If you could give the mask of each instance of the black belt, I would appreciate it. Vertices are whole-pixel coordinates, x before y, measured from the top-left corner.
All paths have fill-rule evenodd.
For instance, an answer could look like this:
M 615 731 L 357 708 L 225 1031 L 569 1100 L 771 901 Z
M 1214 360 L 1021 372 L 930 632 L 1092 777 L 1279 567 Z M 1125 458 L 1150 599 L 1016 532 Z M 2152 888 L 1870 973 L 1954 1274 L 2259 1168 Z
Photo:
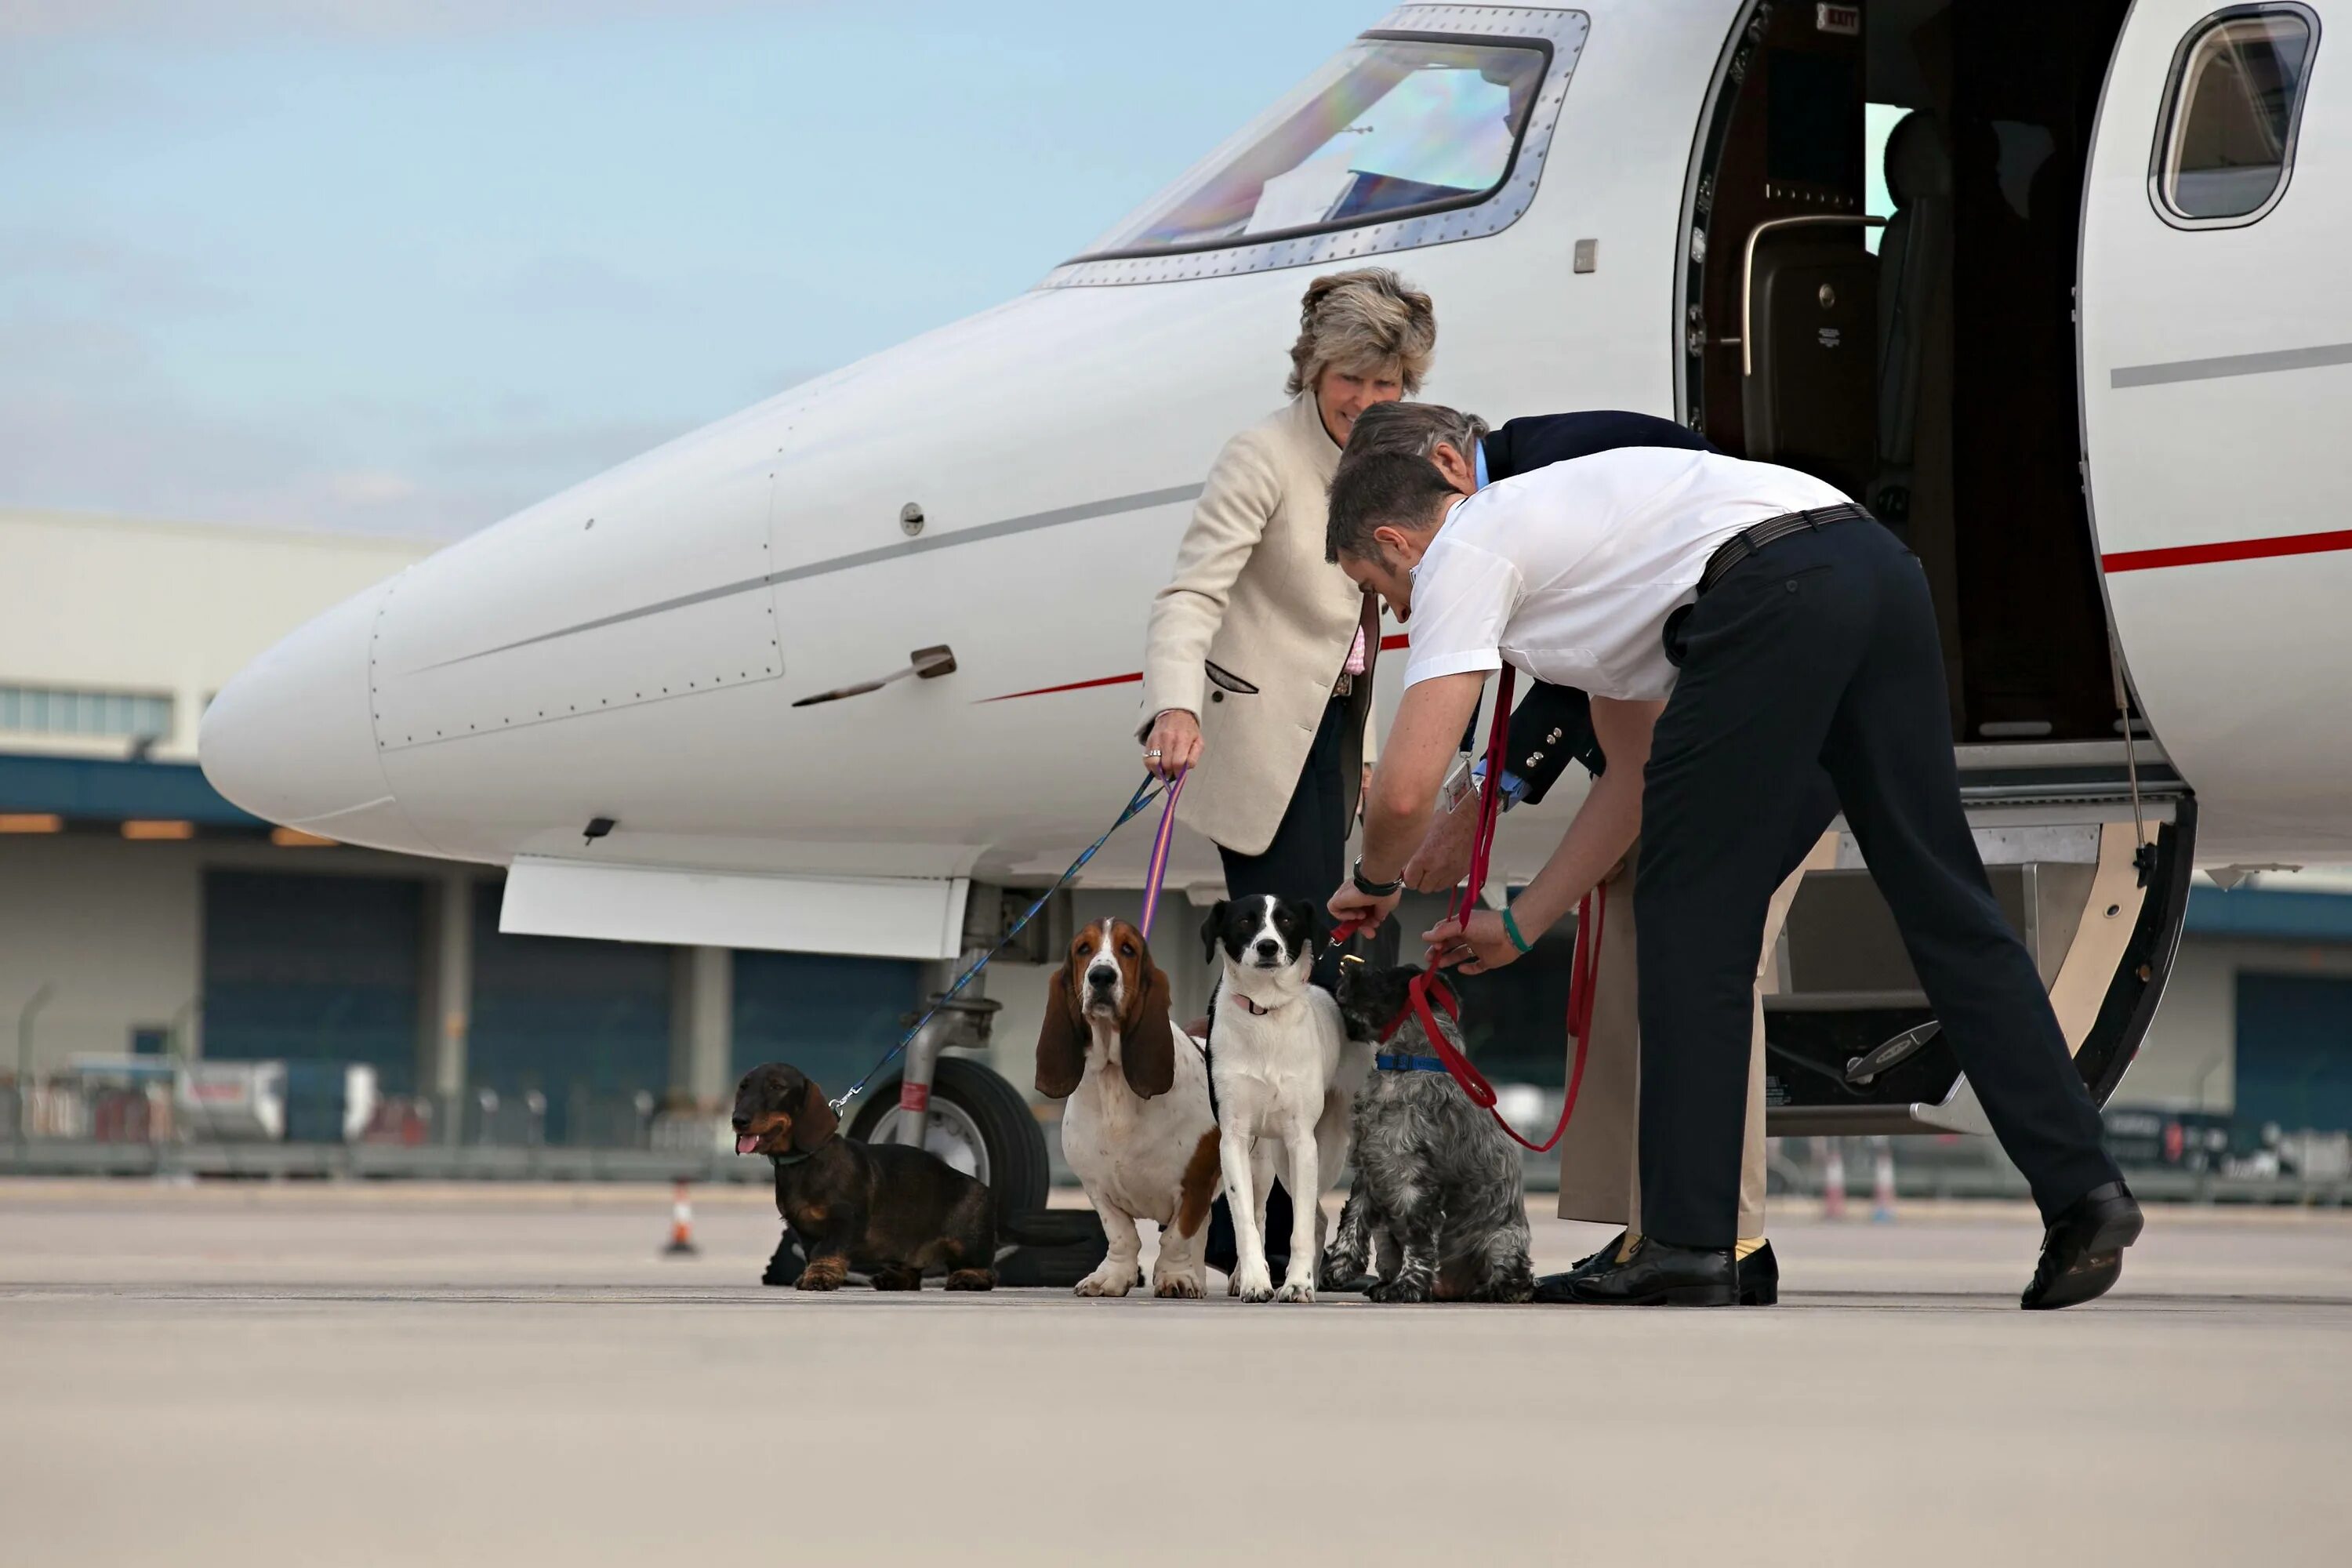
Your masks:
M 1705 567 L 1696 591 L 1702 595 L 1720 582 L 1728 573 L 1767 545 L 1795 533 L 1845 521 L 1873 520 L 1873 514 L 1862 505 L 1849 503 L 1780 515 L 1735 533 L 1710 556 Z

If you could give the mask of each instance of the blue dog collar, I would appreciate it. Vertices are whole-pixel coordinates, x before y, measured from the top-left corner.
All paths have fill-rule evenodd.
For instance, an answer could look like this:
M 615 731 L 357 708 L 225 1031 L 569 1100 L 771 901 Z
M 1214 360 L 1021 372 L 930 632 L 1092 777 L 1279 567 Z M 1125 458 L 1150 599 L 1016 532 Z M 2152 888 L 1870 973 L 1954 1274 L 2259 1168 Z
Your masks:
M 1438 1072 L 1442 1073 L 1447 1071 L 1444 1062 L 1438 1057 L 1381 1054 L 1375 1057 L 1375 1066 L 1379 1070 L 1402 1072 L 1408 1071 Z

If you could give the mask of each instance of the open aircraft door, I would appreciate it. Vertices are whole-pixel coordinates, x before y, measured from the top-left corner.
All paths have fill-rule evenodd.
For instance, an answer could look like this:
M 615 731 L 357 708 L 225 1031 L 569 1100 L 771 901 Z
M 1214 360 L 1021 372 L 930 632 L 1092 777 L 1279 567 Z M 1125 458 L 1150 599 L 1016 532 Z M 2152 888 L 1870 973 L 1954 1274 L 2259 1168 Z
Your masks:
M 2352 669 L 2343 658 L 2345 605 L 2352 600 L 2352 531 L 2346 531 L 2344 477 L 2352 470 L 2340 412 L 2352 398 L 2352 299 L 2340 276 L 2352 245 L 2352 90 L 2315 4 L 2270 3 L 2214 7 L 2210 0 L 2142 0 L 2131 10 L 2104 87 L 2085 188 L 2078 290 L 2085 479 L 2110 613 L 2141 709 L 2200 802 L 2200 859 L 2246 859 L 2282 826 L 2328 820 L 2312 794 L 2352 770 Z
M 1959 784 L 1993 894 L 2032 955 L 2084 1086 L 2105 1104 L 2146 1037 L 2177 953 L 2200 837 L 2202 781 L 2168 757 L 2172 712 L 2126 709 L 2082 472 L 2073 299 L 2093 142 L 2111 160 L 2114 139 L 2093 126 L 2102 90 L 2142 96 L 2132 197 L 2166 237 L 2202 239 L 2147 215 L 2147 157 L 2173 47 L 2211 8 L 2118 0 L 2055 8 L 2032 0 L 1933 0 L 1841 8 L 1758 4 L 1743 8 L 1725 47 L 1688 181 L 1680 395 L 1683 416 L 1725 450 L 1812 471 L 1866 503 L 1922 560 L 1944 636 Z M 1985 1129 L 1985 1121 L 1853 837 L 1819 847 L 1764 973 L 1768 1128 L 1790 1136 Z M 2126 26 L 2165 34 L 2141 89 L 2116 55 Z M 2151 274 L 2124 310 L 2163 319 L 2184 309 Z M 1883 239 L 1869 249 L 1871 167 L 1886 172 Z

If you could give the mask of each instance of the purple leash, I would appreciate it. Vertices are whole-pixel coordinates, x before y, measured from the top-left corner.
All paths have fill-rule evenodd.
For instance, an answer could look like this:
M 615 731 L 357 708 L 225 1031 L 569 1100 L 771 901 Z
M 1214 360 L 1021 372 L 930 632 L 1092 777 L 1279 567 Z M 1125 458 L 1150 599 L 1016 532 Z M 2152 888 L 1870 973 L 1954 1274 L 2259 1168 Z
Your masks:
M 1179 773 L 1167 790 L 1162 818 L 1154 839 L 1150 858 L 1139 930 L 1148 944 L 1154 921 L 1169 858 L 1176 818 L 1176 808 L 1189 769 Z

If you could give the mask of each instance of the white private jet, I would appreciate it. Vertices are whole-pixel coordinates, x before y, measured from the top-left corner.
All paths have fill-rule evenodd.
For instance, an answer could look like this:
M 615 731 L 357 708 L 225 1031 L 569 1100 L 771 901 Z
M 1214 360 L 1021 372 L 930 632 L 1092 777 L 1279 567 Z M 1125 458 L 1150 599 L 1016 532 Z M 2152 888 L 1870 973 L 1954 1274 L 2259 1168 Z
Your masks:
M 1815 470 L 1874 506 L 1922 555 L 1939 597 L 1963 780 L 1995 884 L 2038 956 L 2085 1079 L 2104 1100 L 2132 1058 L 2165 984 L 2194 868 L 2347 858 L 2352 841 L 2352 534 L 2340 515 L 2352 395 L 2352 295 L 2329 281 L 2352 247 L 2352 59 L 2329 64 L 2321 1 L 2215 6 L 2208 0 L 1591 1 L 1572 8 L 1403 5 L 1276 107 L 1019 299 L 788 392 L 498 523 L 326 614 L 238 677 L 205 716 L 203 766 L 224 795 L 268 819 L 358 844 L 509 866 L 508 930 L 949 960 L 995 940 L 1004 889 L 1050 881 L 1134 786 L 1140 626 L 1218 446 L 1275 405 L 1300 289 L 1316 269 L 1383 263 L 1434 295 L 1444 332 L 1431 396 L 1500 418 L 1586 407 L 1633 408 L 1685 420 L 1726 450 Z M 1980 1124 L 1850 839 L 1797 906 L 1771 1004 L 1776 1131 L 1890 1131 Z M 1576 801 L 1570 787 L 1507 822 L 1497 866 L 1530 871 Z M 1134 882 L 1147 836 L 1135 829 L 1097 864 L 1097 882 Z M 1216 883 L 1209 846 L 1181 838 L 1172 883 Z M 1885 135 L 1889 213 L 1868 212 L 1871 149 Z

